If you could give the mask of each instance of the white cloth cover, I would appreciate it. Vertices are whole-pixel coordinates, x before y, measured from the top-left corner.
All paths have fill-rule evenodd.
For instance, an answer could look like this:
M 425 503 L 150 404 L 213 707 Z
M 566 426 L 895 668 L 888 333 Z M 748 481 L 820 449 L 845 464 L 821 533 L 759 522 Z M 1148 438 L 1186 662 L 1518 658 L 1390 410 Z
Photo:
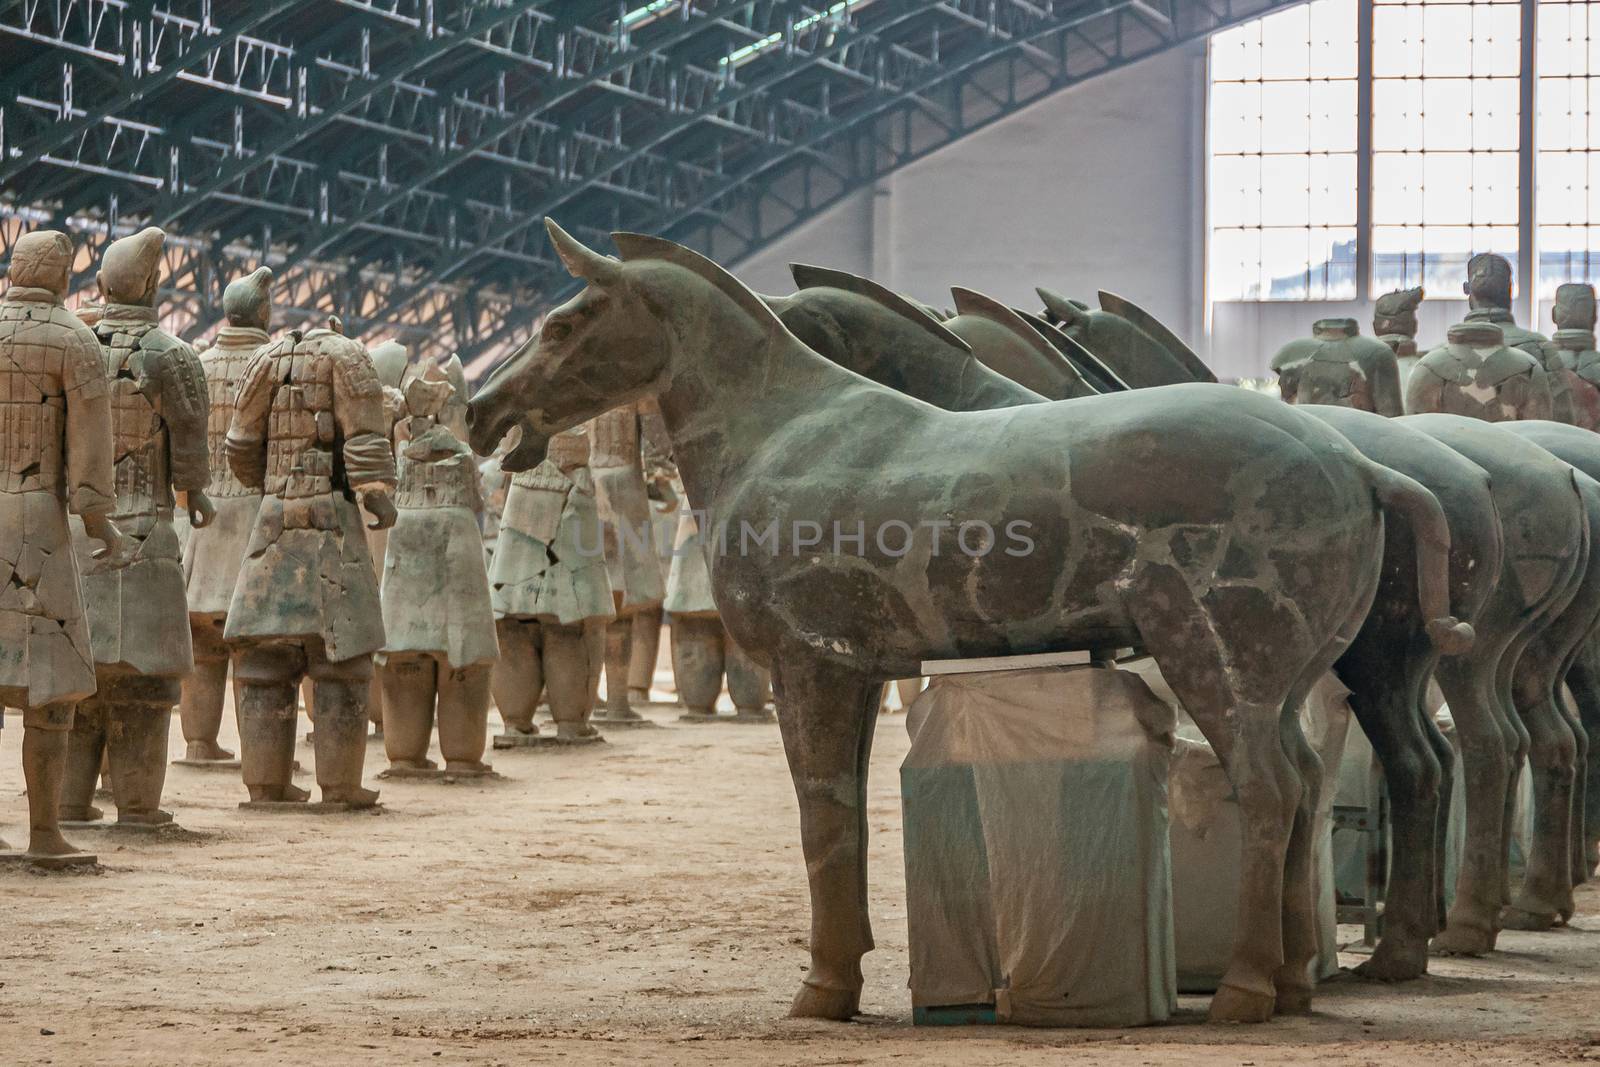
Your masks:
M 1172 858 L 1177 986 L 1184 993 L 1214 992 L 1231 959 L 1237 922 L 1242 821 L 1230 781 L 1208 742 L 1180 706 L 1175 706 L 1179 741 L 1170 779 L 1172 822 L 1170 840 Z M 1301 710 L 1301 729 L 1323 763 L 1325 787 L 1318 799 L 1313 833 L 1316 841 L 1313 876 L 1317 889 L 1318 955 L 1313 964 L 1313 977 L 1320 981 L 1339 971 L 1331 814 L 1352 715 L 1347 701 L 1348 690 L 1330 673 L 1320 678 Z M 1153 692 L 1175 701 L 1153 661 L 1147 658 L 1124 665 L 1148 681 Z
M 919 1007 L 993 1005 L 996 1021 L 1023 1025 L 1124 1026 L 1164 1021 L 1176 1008 L 1167 833 L 1166 784 L 1174 723 L 1171 711 L 1134 674 L 1099 668 L 1055 668 L 939 676 L 912 704 L 917 730 L 901 769 L 913 1005 Z

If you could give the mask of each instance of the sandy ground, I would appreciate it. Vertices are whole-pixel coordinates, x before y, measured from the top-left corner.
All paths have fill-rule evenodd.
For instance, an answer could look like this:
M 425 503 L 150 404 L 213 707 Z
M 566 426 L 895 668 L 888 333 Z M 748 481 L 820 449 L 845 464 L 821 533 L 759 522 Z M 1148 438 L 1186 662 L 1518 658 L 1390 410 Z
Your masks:
M 790 1021 L 784 1013 L 807 962 L 808 911 L 795 803 L 775 726 L 677 726 L 672 708 L 651 711 L 663 729 L 611 732 L 608 745 L 560 753 L 512 751 L 492 755 L 505 780 L 476 784 L 382 782 L 382 813 L 331 816 L 246 814 L 235 808 L 244 791 L 234 775 L 172 767 L 166 798 L 186 832 L 174 841 L 80 832 L 77 842 L 97 850 L 103 869 L 86 875 L 0 872 L 0 1063 L 154 1065 L 245 1063 L 695 1064 L 1231 1064 L 1546 1063 L 1600 1058 L 1600 894 L 1586 886 L 1574 928 L 1547 934 L 1506 933 L 1494 958 L 1436 963 L 1433 977 L 1398 988 L 1337 981 L 1324 987 L 1315 1015 L 1252 1027 L 1203 1026 L 1204 999 L 1188 997 L 1176 1024 L 1130 1031 L 1032 1031 L 1012 1028 L 922 1029 L 911 1027 L 896 768 L 908 746 L 901 715 L 880 719 L 871 792 L 872 912 L 879 947 L 866 960 L 865 1018 L 853 1025 Z M 17 774 L 18 720 L 11 718 L 0 746 L 0 824 L 15 844 L 26 815 Z M 387 764 L 377 743 L 369 748 L 369 779 Z

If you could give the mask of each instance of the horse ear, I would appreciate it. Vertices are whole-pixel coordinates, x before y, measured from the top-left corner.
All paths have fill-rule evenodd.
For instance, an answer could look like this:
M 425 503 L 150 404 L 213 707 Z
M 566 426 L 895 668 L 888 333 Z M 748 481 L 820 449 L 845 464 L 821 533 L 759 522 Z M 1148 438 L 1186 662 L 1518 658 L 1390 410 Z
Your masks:
M 1056 319 L 1064 326 L 1081 324 L 1085 313 L 1076 303 L 1046 288 L 1036 287 L 1035 291 L 1049 315 Z
M 574 277 L 581 278 L 602 286 L 612 283 L 620 276 L 621 265 L 618 261 L 589 249 L 571 236 L 552 219 L 546 216 L 545 225 L 553 245 L 564 266 Z

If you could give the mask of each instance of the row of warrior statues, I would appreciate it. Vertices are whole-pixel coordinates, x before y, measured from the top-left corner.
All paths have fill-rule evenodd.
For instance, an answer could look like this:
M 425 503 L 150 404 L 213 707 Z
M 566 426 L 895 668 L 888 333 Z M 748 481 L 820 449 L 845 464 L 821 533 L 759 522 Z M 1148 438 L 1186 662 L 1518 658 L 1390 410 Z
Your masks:
M 101 304 L 66 309 L 74 245 L 59 231 L 29 232 L 15 243 L 0 309 L 0 706 L 21 709 L 30 833 L 25 859 L 48 866 L 90 862 L 60 830 L 102 819 L 92 800 L 104 770 L 121 826 L 171 826 L 162 805 L 171 711 L 179 706 L 188 766 L 239 767 L 252 809 L 341 810 L 374 806 L 378 793 L 362 786 L 369 719 L 380 725 L 392 775 L 483 775 L 491 697 L 507 727 L 496 746 L 600 741 L 594 724 L 651 725 L 631 704 L 648 700 L 664 612 L 673 618 L 673 663 L 685 719 L 712 720 L 725 672 L 741 720 L 768 721 L 768 679 L 730 641 L 716 612 L 692 514 L 677 511 L 666 438 L 647 403 L 624 405 L 556 438 L 543 464 L 508 478 L 465 445 L 465 382 L 458 360 L 412 364 L 403 345 L 386 341 L 369 351 L 338 324 L 271 335 L 273 274 L 266 266 L 227 285 L 222 301 L 227 324 L 199 351 L 159 327 L 157 305 L 165 234 L 153 226 L 108 245 L 97 278 Z M 299 693 L 305 683 L 320 804 L 292 782 Z M 240 745 L 239 760 L 217 743 L 231 668 Z M 534 712 L 547 699 L 556 731 L 542 736 Z M 426 758 L 436 722 L 444 769 Z M 602 666 L 607 678 L 605 705 L 594 710 Z
M 1596 350 L 1596 295 L 1593 285 L 1571 282 L 1558 286 L 1552 311 L 1555 329 L 1551 337 L 1517 325 L 1510 310 L 1513 272 L 1508 260 L 1490 252 L 1472 257 L 1464 286 L 1470 309 L 1464 321 L 1449 328 L 1444 344 L 1419 355 L 1417 310 L 1425 294 L 1420 287 L 1388 293 L 1377 300 L 1373 325 L 1376 338 L 1361 336 L 1355 319 L 1327 318 L 1313 324 L 1313 336 L 1284 345 L 1271 362 L 1284 398 L 1292 403 L 1319 403 L 1353 407 L 1392 417 L 1406 413 L 1443 411 L 1493 422 L 1544 419 L 1600 430 L 1600 351 Z

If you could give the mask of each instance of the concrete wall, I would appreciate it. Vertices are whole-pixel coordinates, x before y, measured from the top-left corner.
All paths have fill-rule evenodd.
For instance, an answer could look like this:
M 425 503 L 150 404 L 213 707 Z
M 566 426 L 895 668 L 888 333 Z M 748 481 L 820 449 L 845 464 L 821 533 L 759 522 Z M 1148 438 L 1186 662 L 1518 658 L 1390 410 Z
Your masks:
M 1039 305 L 1032 288 L 1040 284 L 1091 303 L 1102 288 L 1133 299 L 1193 343 L 1203 324 L 1201 279 L 1204 46 L 1197 45 L 1163 54 L 1054 95 L 883 180 L 877 187 L 854 195 L 733 269 L 758 292 L 792 292 L 787 262 L 804 261 L 858 272 L 938 306 L 950 306 L 949 286 L 963 285 L 1031 309 Z

